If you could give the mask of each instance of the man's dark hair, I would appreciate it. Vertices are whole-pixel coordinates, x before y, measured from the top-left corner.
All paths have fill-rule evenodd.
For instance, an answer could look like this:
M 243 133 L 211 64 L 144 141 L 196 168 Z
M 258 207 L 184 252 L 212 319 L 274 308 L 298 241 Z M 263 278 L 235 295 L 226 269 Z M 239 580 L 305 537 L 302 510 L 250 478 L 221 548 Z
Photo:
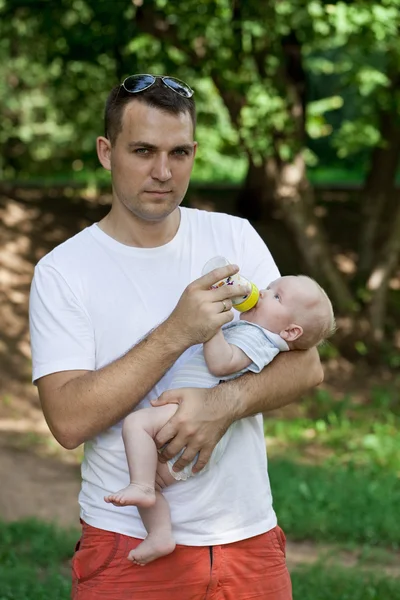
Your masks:
M 157 78 L 154 84 L 145 90 L 134 94 L 127 92 L 122 85 L 115 86 L 111 91 L 106 102 L 104 119 L 105 131 L 105 135 L 110 141 L 113 146 L 119 134 L 122 130 L 122 121 L 124 110 L 126 105 L 133 101 L 138 101 L 155 108 L 176 115 L 186 112 L 190 115 L 193 125 L 193 130 L 195 130 L 196 122 L 196 110 L 193 98 L 186 98 L 173 91 L 164 84 L 161 79 Z

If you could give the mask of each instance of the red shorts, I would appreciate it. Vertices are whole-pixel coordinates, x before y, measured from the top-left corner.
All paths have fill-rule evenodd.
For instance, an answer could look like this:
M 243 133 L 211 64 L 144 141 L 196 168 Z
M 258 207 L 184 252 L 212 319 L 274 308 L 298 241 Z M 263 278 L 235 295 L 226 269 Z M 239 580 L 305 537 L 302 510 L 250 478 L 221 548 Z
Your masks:
M 243 541 L 216 546 L 197 547 L 177 545 L 173 553 L 142 566 L 135 565 L 127 559 L 129 551 L 137 546 L 141 540 L 124 535 L 95 528 L 83 523 L 83 532 L 72 561 L 73 583 L 72 600 L 249 600 L 292 600 L 290 577 L 285 562 L 285 536 L 278 526 L 268 532 Z

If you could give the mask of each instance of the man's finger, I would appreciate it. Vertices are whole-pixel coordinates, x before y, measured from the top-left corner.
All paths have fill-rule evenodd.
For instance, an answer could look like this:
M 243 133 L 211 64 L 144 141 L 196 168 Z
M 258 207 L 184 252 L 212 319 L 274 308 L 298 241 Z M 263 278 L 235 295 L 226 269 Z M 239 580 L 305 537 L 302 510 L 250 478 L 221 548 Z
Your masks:
M 216 307 L 219 309 L 218 312 L 226 312 L 232 309 L 233 305 L 231 300 L 230 299 L 220 300 L 221 303 L 219 307 Z
M 185 441 L 183 437 L 178 434 L 166 444 L 164 448 L 162 448 L 159 454 L 159 458 L 160 462 L 165 462 L 171 459 L 181 452 L 181 451 L 185 449 Z
M 203 447 L 200 452 L 197 460 L 196 463 L 193 468 L 193 473 L 197 473 L 201 471 L 205 466 L 208 462 L 211 456 L 213 448 L 205 447 Z
M 165 405 L 170 403 L 181 404 L 181 400 L 182 400 L 179 388 L 165 391 L 157 398 L 150 401 L 153 406 L 160 406 Z
M 184 468 L 195 459 L 198 454 L 199 449 L 192 448 L 188 447 L 187 446 L 184 452 L 176 462 L 173 467 L 173 471 L 178 472 L 182 470 Z
M 175 419 L 172 417 L 160 430 L 157 434 L 154 441 L 158 449 L 162 450 L 162 455 L 165 455 L 166 448 L 162 448 L 170 443 L 175 437 L 178 433 L 179 429 Z M 172 458 L 173 455 L 168 458 Z M 180 449 L 182 449 L 183 445 L 182 446 Z
M 201 287 L 202 289 L 207 290 L 220 281 L 235 274 L 239 271 L 239 266 L 232 264 L 226 266 L 215 269 L 209 273 L 197 279 L 194 283 Z
M 221 319 L 219 325 L 219 327 L 221 327 L 226 324 L 230 322 L 234 319 L 234 315 L 232 310 L 228 310 L 230 311 L 222 312 L 220 313 L 218 318 L 220 318 Z
M 235 283 L 231 285 L 224 285 L 216 289 L 209 290 L 212 295 L 212 301 L 216 302 L 230 298 L 238 296 L 243 296 L 248 295 L 251 291 L 251 284 L 244 282 L 242 283 Z

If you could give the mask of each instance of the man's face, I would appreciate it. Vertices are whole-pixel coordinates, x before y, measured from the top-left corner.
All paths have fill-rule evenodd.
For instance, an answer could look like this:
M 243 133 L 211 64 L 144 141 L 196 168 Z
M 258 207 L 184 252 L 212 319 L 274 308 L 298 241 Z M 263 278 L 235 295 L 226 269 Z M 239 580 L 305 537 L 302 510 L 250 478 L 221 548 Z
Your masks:
M 117 138 L 110 155 L 114 200 L 122 205 L 140 220 L 157 222 L 163 220 L 179 206 L 183 199 L 187 190 L 193 165 L 197 144 L 193 140 L 193 126 L 189 113 L 171 114 L 137 101 L 133 101 L 125 107 L 122 122 L 122 129 Z

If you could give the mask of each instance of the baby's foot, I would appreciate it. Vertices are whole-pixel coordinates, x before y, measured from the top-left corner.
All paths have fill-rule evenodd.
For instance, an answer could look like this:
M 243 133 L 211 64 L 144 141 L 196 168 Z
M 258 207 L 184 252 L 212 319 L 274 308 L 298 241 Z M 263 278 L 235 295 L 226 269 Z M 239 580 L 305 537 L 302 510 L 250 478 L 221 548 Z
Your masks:
M 152 533 L 147 536 L 145 540 L 129 553 L 128 558 L 130 560 L 134 563 L 143 566 L 156 559 L 169 554 L 175 549 L 175 543 L 170 531 L 161 531 L 163 532 Z
M 154 487 L 132 482 L 128 486 L 117 492 L 104 497 L 105 502 L 114 504 L 116 506 L 125 506 L 132 505 L 144 508 L 150 507 L 154 505 L 156 499 Z

